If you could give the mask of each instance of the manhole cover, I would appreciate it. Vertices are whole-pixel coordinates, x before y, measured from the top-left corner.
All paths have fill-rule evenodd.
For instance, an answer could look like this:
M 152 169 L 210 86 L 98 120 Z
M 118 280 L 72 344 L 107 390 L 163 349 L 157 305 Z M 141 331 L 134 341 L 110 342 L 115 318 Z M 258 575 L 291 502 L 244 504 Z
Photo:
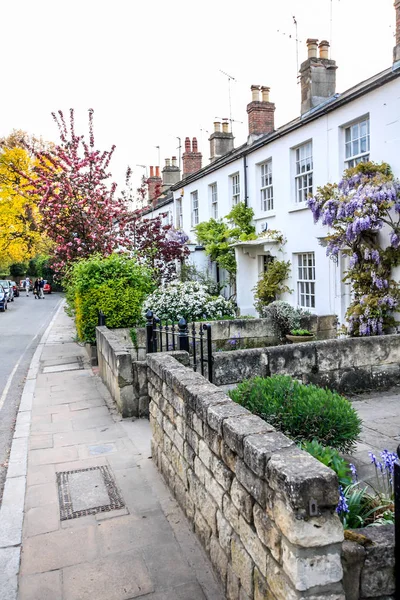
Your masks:
M 60 508 L 60 519 L 65 520 L 93 514 L 115 510 L 124 507 L 124 503 L 116 487 L 112 474 L 107 466 L 101 466 L 71 471 L 57 473 L 57 478 Z

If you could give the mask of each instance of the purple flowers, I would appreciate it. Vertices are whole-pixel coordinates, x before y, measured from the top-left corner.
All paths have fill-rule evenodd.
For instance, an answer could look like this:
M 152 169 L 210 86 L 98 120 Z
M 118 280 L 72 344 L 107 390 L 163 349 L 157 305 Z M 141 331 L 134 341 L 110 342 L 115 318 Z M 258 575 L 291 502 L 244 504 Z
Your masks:
M 349 512 L 349 509 L 346 497 L 345 496 L 343 488 L 340 484 L 339 486 L 339 502 L 336 508 L 336 512 L 340 515 L 344 514 Z
M 394 492 L 393 485 L 393 480 L 394 466 L 397 460 L 397 454 L 384 449 L 380 454 L 382 460 L 378 460 L 376 456 L 373 452 L 368 452 L 371 459 L 371 463 L 375 466 L 377 478 L 380 485 L 388 497 L 393 497 Z

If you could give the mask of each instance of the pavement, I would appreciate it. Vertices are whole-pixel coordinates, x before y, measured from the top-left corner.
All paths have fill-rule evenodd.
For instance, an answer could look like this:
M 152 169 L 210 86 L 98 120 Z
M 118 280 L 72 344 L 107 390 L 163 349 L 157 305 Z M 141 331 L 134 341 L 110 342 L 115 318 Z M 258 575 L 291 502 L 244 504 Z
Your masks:
M 60 309 L 40 341 L 32 360 L 23 392 L 15 429 L 0 515 L 0 600 L 125 600 L 144 597 L 148 600 L 223 600 L 223 595 L 207 557 L 153 463 L 150 454 L 150 429 L 148 420 L 122 420 L 116 411 L 106 388 L 89 364 L 84 348 L 73 341 L 75 333 L 72 320 Z
M 359 480 L 371 485 L 374 489 L 383 489 L 381 476 L 377 476 L 375 468 L 371 463 L 369 452 L 373 452 L 380 461 L 380 454 L 384 449 L 395 453 L 400 443 L 400 387 L 385 391 L 366 393 L 350 398 L 354 407 L 363 421 L 360 439 L 353 454 L 347 457 L 356 466 Z
M 8 310 L 0 314 L 0 455 L 0 505 L 7 468 L 8 459 L 16 417 L 25 379 L 34 353 L 46 328 L 54 315 L 63 297 L 59 294 L 46 295 L 44 300 L 35 300 L 32 293 L 27 298 L 25 293 L 21 293 L 14 301 L 8 304 Z

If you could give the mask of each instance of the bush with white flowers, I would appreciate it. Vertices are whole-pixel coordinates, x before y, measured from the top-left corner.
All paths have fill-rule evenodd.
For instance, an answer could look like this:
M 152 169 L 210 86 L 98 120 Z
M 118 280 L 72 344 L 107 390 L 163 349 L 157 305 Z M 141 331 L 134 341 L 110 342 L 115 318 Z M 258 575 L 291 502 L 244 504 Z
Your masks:
M 153 311 L 154 315 L 163 320 L 168 319 L 175 322 L 182 318 L 191 321 L 201 319 L 210 319 L 214 320 L 227 316 L 235 317 L 235 311 L 232 303 L 221 296 L 214 297 L 208 294 L 205 286 L 195 281 L 182 282 L 178 280 L 175 280 L 170 283 L 159 288 L 147 298 L 144 305 L 145 311 L 149 310 Z

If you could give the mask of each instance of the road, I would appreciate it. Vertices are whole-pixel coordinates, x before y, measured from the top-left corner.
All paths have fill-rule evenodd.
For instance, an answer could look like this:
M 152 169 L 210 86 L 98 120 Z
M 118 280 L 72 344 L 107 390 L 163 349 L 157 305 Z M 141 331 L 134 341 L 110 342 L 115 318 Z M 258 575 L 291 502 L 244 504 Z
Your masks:
M 16 416 L 25 380 L 33 354 L 47 326 L 62 300 L 62 294 L 54 294 L 46 295 L 44 300 L 36 300 L 31 292 L 28 298 L 23 291 L 19 297 L 9 304 L 8 310 L 0 314 L 0 503 L 1 500 L 6 472 L 6 468 Z

